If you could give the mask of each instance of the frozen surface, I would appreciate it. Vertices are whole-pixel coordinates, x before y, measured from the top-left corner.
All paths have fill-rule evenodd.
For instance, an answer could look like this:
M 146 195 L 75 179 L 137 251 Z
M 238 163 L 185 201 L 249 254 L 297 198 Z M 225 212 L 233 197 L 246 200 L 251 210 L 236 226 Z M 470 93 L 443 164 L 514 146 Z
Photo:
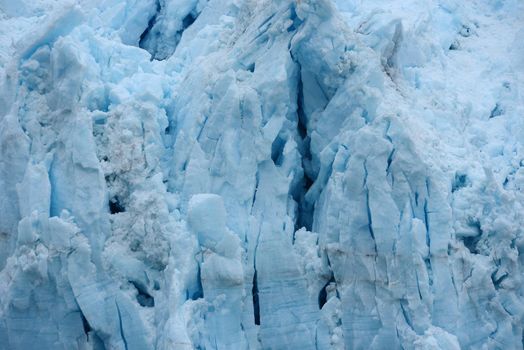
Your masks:
M 522 349 L 524 336 L 524 122 L 524 4 L 517 0 L 426 0 L 422 1 L 264 0 L 0 0 L 0 349 Z

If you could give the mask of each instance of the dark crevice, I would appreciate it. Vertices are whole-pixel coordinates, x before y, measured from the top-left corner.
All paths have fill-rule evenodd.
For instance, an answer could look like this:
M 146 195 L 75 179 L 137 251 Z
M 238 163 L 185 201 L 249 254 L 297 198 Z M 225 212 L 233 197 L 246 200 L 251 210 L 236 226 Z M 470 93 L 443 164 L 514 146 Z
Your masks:
M 86 335 L 88 344 L 90 344 L 92 349 L 95 350 L 106 350 L 104 343 L 97 333 L 91 326 L 87 320 L 84 314 L 80 310 L 81 321 L 82 319 L 83 330 Z
M 433 286 L 434 277 L 433 274 L 431 256 L 431 245 L 430 220 L 429 215 L 430 213 L 428 207 L 428 199 L 430 196 L 431 190 L 430 185 L 429 178 L 426 178 L 425 183 L 426 186 L 427 198 L 424 198 L 423 210 L 424 212 L 424 222 L 426 230 L 426 244 L 428 248 L 429 254 L 424 260 L 428 274 L 428 282 L 431 287 Z
M 391 170 L 390 170 L 392 163 L 393 162 L 396 150 L 394 147 L 388 156 L 387 163 L 386 173 L 389 175 Z
M 304 110 L 304 84 L 302 80 L 302 68 L 299 63 L 298 77 L 297 90 L 297 123 L 298 133 L 303 140 L 308 140 L 307 148 L 305 146 L 305 155 L 311 159 L 311 151 L 309 148 L 309 138 L 307 132 L 307 118 L 306 114 Z
M 459 32 L 459 35 L 463 37 L 470 37 L 473 33 L 473 31 L 470 26 L 466 25 L 462 25 L 462 27 Z
M 164 60 L 170 57 L 175 51 L 180 41 L 185 30 L 189 28 L 196 20 L 200 13 L 195 8 L 191 9 L 179 23 L 180 27 L 175 33 L 169 33 L 166 25 L 164 25 L 162 17 L 166 14 L 160 15 L 163 9 L 160 1 L 157 1 L 156 6 L 156 12 L 150 19 L 147 27 L 140 37 L 139 43 L 139 47 L 148 51 L 151 55 L 151 60 Z
M 297 120 L 298 124 L 297 126 L 300 137 L 304 140 L 308 138 L 307 131 L 307 117 L 304 110 L 304 96 L 302 76 L 301 67 L 297 62 L 298 67 L 299 67 L 297 75 L 298 75 L 297 92 Z M 309 157 L 312 157 L 308 146 L 307 152 L 309 150 Z
M 137 297 L 137 301 L 141 306 L 146 307 L 154 307 L 155 305 L 154 297 L 151 296 L 148 292 L 146 287 L 140 283 L 138 282 L 133 281 L 129 281 L 135 288 L 138 292 Z
M 500 104 L 498 103 L 496 103 L 495 107 L 494 107 L 490 113 L 490 114 L 489 118 L 491 119 L 499 116 L 503 114 L 504 114 L 504 110 Z
M 331 277 L 321 290 L 320 290 L 318 298 L 318 303 L 319 309 L 322 309 L 325 304 L 326 304 L 328 295 L 327 293 L 327 289 L 330 284 L 335 283 L 336 283 L 336 281 L 333 274 L 332 273 Z
M 259 177 L 258 168 L 257 171 L 255 175 L 255 185 L 253 197 L 251 205 L 251 213 L 255 204 L 260 180 Z
M 258 25 L 257 29 L 267 29 L 271 24 L 270 20 L 271 21 L 275 16 L 275 13 L 273 13 L 270 15 L 265 19 Z
M 260 314 L 259 293 L 258 282 L 257 265 L 256 260 L 257 262 L 257 255 L 260 237 L 261 232 L 259 230 L 257 235 L 254 249 L 253 260 L 253 266 L 254 272 L 252 284 L 252 299 L 253 305 L 254 321 L 255 325 L 260 325 Z
M 283 160 L 283 153 L 286 142 L 286 140 L 282 138 L 279 134 L 276 139 L 272 143 L 271 158 L 273 162 L 276 166 L 280 166 L 282 164 Z
M 465 236 L 460 238 L 463 242 L 465 247 L 473 254 L 479 254 L 478 248 L 477 247 L 478 243 L 482 237 L 482 232 L 483 234 L 480 224 L 481 223 L 477 220 L 478 221 L 473 221 L 469 223 L 469 226 L 475 229 L 476 230 L 476 234 L 475 235 Z
M 93 330 L 92 329 L 90 325 L 82 312 L 80 312 L 81 317 L 82 321 L 83 327 L 84 332 L 89 339 L 89 332 Z
M 125 208 L 121 203 L 118 197 L 116 196 L 109 200 L 109 206 L 110 212 L 111 214 L 115 214 L 123 212 L 125 212 Z
M 418 273 L 415 273 L 417 287 L 418 295 L 420 300 L 424 300 L 424 297 L 423 299 L 421 289 L 420 287 L 420 283 L 418 275 Z
M 368 181 L 368 176 L 367 161 L 365 160 L 363 164 L 364 172 L 364 181 L 363 185 L 365 192 L 366 208 L 367 212 L 368 224 L 368 230 L 373 241 L 375 254 L 377 254 L 377 243 L 375 237 L 375 233 L 373 227 L 373 222 L 371 209 L 370 205 L 369 194 L 369 189 L 367 181 Z
M 507 189 L 510 180 L 509 177 L 506 177 L 503 183 L 503 188 L 507 190 L 508 188 Z
M 314 213 L 314 204 L 313 204 L 306 200 L 305 195 L 313 184 L 313 180 L 306 175 L 304 175 L 301 186 L 302 187 L 299 196 L 294 196 L 295 201 L 298 203 L 296 218 L 295 223 L 295 231 L 304 228 L 309 231 L 312 231 L 313 227 Z
M 310 172 L 312 157 L 310 143 L 310 137 L 308 134 L 308 119 L 304 109 L 304 102 L 303 83 L 301 75 L 301 67 L 299 63 L 297 63 L 298 68 L 297 77 L 298 75 L 296 103 L 297 105 L 297 132 L 301 139 L 302 144 L 299 150 L 302 158 L 303 177 L 301 182 L 297 191 L 294 191 L 293 196 L 298 205 L 295 223 L 295 231 L 303 227 L 308 231 L 312 231 L 314 212 L 314 205 L 305 199 L 306 194 L 312 186 L 314 182 Z
M 292 20 L 292 24 L 287 28 L 287 31 L 290 32 L 296 31 L 303 21 L 299 19 L 296 13 L 296 11 L 294 6 L 292 6 L 290 10 L 291 12 L 290 19 Z
M 327 282 L 321 290 L 318 297 L 318 303 L 319 309 L 323 309 L 322 308 L 325 304 L 327 301 L 327 293 L 326 289 L 330 282 Z
M 428 257 L 424 259 L 424 262 L 427 270 L 428 276 L 428 283 L 431 288 L 433 285 L 433 276 L 432 265 L 430 257 Z
M 462 240 L 466 248 L 473 254 L 478 254 L 477 245 L 480 239 L 480 236 L 469 236 L 467 237 L 463 237 Z
M 297 204 L 297 212 L 295 218 L 295 231 L 304 228 L 309 231 L 312 231 L 314 218 L 314 201 L 308 200 L 306 195 L 313 185 L 316 179 L 317 175 L 312 169 L 311 139 L 308 130 L 308 124 L 309 120 L 304 108 L 304 85 L 302 77 L 302 66 L 298 59 L 294 56 L 291 44 L 291 39 L 288 46 L 291 58 L 295 62 L 297 69 L 296 101 L 297 133 L 299 137 L 299 150 L 302 160 L 303 176 L 297 187 L 291 193 L 293 198 Z M 288 32 L 296 32 L 303 22 L 298 16 L 293 5 L 290 10 L 290 19 L 292 24 L 287 29 Z
M 449 48 L 450 52 L 451 51 L 459 50 L 460 48 L 460 42 L 459 44 L 458 40 L 454 40 L 456 41 L 453 41 Z
M 209 115 L 206 114 L 203 121 L 198 134 L 196 138 L 197 142 L 200 142 L 200 139 L 203 133 L 207 123 L 209 119 Z
M 191 298 L 192 300 L 196 300 L 204 297 L 202 282 L 201 277 L 201 269 L 200 264 L 197 271 L 197 281 L 196 290 L 192 293 Z
M 156 3 L 156 10 L 154 15 L 149 19 L 147 28 L 145 30 L 140 36 L 139 43 L 139 47 L 144 49 L 145 43 L 157 21 L 158 16 L 161 10 L 161 6 L 159 0 L 157 0 Z
M 366 185 L 365 193 L 366 207 L 368 222 L 368 230 L 370 234 L 372 241 L 373 239 L 374 249 L 375 253 L 377 253 L 377 245 L 374 231 L 373 226 L 372 214 L 371 211 L 369 197 L 369 190 Z
M 465 174 L 460 173 L 456 173 L 452 185 L 452 193 L 456 192 L 456 191 L 469 185 L 470 185 L 470 182 L 467 175 Z
M 153 289 L 156 291 L 160 290 L 160 283 L 158 281 L 154 281 L 153 285 Z
M 259 294 L 257 276 L 257 271 L 255 270 L 253 278 L 252 287 L 253 309 L 254 307 L 254 319 L 255 325 L 260 325 L 260 313 L 259 298 Z
M 193 13 L 189 13 L 186 17 L 185 16 L 182 22 L 183 29 L 186 29 L 194 23 L 197 17 L 196 15 L 193 15 Z
M 125 350 L 128 350 L 128 346 L 127 341 L 125 337 L 123 325 L 122 317 L 120 309 L 117 301 L 115 299 L 115 304 L 116 306 L 119 324 L 119 330 L 122 341 L 123 341 Z
M 137 296 L 137 300 L 139 304 L 143 307 L 154 307 L 155 305 L 154 298 L 148 294 L 144 294 L 139 292 L 139 293 Z
M 501 276 L 497 278 L 497 274 L 498 270 L 497 270 L 491 274 L 491 279 L 494 286 L 496 290 L 499 290 L 501 288 L 501 284 L 509 275 L 507 272 L 505 273 Z
M 373 228 L 372 220 L 371 209 L 369 203 L 369 190 L 366 188 L 365 194 L 366 198 L 366 206 L 368 222 L 368 229 L 372 239 L 375 241 L 375 236 Z
M 424 220 L 426 231 L 426 245 L 429 247 L 427 248 L 431 248 L 431 239 L 430 232 L 429 219 L 428 202 L 426 198 L 424 201 L 423 209 L 424 213 Z

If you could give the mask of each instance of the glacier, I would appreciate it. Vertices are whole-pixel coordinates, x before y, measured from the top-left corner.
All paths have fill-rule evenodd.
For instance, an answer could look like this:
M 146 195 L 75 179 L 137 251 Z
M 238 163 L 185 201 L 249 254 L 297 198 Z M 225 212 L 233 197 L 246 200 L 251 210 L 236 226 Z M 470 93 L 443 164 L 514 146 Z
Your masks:
M 0 349 L 522 349 L 524 345 L 524 43 L 524 2 L 517 0 L 372 0 L 0 0 Z

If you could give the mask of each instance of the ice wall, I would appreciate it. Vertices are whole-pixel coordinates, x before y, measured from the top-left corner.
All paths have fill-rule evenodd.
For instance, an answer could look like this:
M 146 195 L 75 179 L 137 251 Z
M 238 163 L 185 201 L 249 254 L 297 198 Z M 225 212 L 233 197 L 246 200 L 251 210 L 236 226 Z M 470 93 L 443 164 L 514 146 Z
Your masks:
M 375 1 L 303 0 L 299 1 L 149 0 L 20 1 L 0 0 L 0 313 L 0 349 L 519 349 L 523 347 L 524 288 L 523 185 L 524 47 L 524 6 L 518 1 Z

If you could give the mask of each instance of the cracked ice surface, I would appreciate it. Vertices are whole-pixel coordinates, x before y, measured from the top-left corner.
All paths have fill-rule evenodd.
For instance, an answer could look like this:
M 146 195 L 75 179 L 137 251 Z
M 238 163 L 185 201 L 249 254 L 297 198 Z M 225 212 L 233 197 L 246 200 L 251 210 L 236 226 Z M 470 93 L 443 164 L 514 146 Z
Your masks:
M 524 332 L 524 215 L 524 147 L 524 95 L 524 4 L 516 0 L 343 1 L 339 0 L 264 1 L 244 0 L 108 0 L 20 1 L 0 0 L 0 349 L 522 349 Z

